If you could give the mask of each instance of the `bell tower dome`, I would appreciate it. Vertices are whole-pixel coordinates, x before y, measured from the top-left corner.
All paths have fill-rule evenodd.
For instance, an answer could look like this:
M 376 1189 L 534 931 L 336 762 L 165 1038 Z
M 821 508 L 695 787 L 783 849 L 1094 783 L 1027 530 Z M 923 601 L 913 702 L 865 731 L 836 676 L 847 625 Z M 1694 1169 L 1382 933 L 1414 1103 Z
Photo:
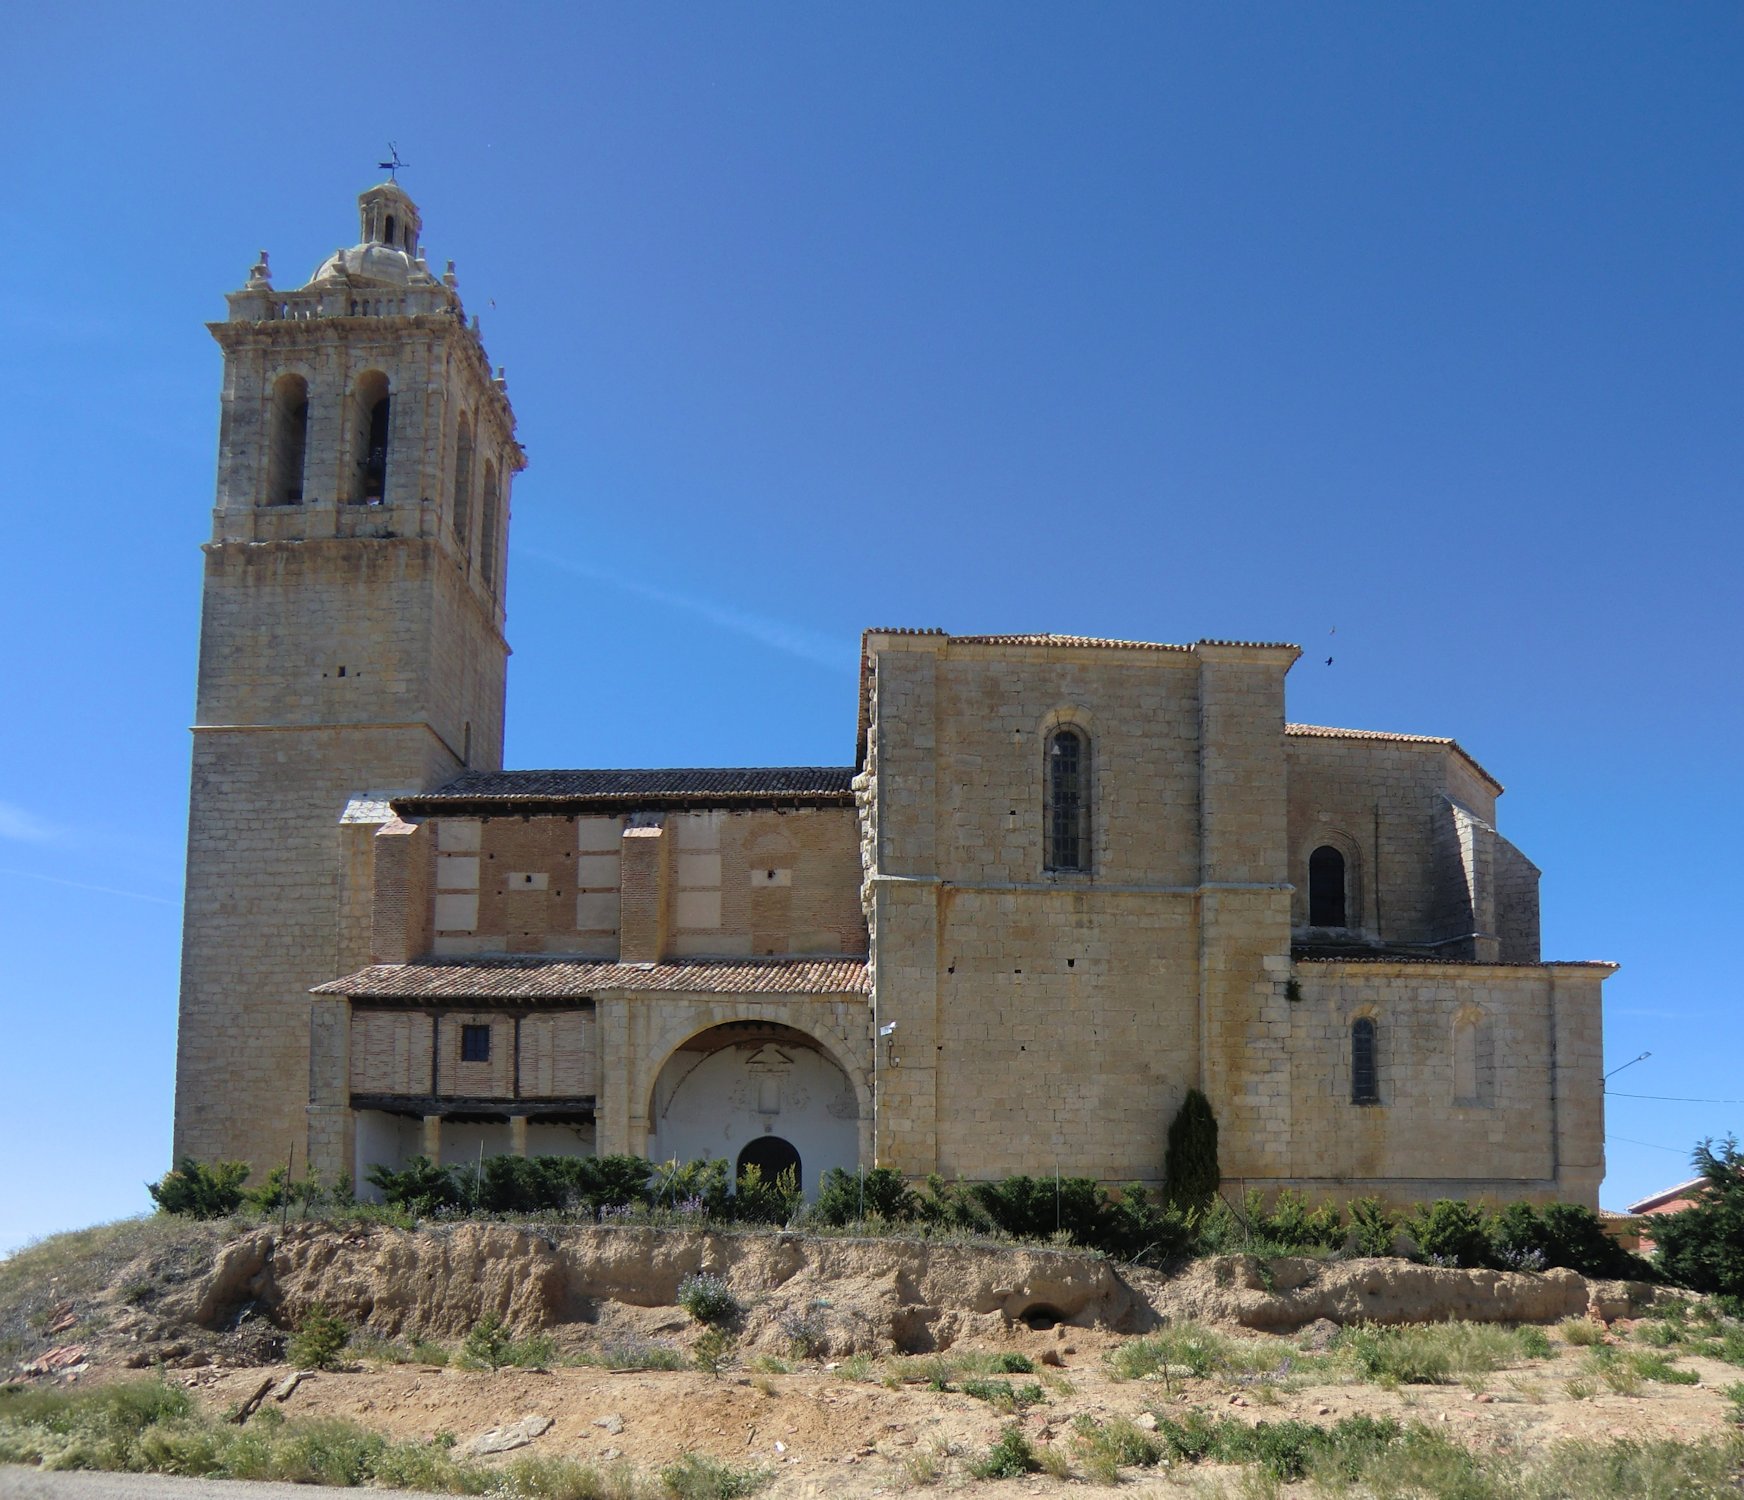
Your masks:
M 179 1037 L 175 1155 L 270 1164 L 309 1160 L 309 988 L 367 959 L 368 930 L 344 904 L 368 877 L 369 843 L 341 834 L 384 797 L 434 788 L 466 767 L 500 768 L 506 671 L 505 596 L 510 482 L 525 464 L 502 374 L 489 365 L 476 319 L 467 320 L 452 265 L 438 278 L 423 259 L 421 213 L 397 181 L 359 195 L 360 242 L 331 254 L 301 288 L 275 289 L 265 251 L 211 331 L 224 354 L 216 502 L 204 565 Z M 318 1157 L 346 1160 L 327 1141 Z

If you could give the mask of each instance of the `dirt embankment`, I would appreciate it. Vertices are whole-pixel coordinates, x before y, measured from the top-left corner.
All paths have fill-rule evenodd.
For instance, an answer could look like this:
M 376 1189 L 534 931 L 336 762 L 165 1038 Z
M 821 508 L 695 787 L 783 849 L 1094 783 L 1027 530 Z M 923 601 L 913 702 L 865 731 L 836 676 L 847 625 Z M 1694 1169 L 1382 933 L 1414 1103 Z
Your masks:
M 1058 1325 L 1129 1335 L 1185 1318 L 1283 1333 L 1316 1321 L 1402 1323 L 1442 1321 L 1550 1322 L 1587 1313 L 1608 1318 L 1636 1313 L 1653 1301 L 1654 1289 L 1636 1284 L 1588 1282 L 1569 1270 L 1536 1275 L 1434 1268 L 1393 1260 L 1330 1261 L 1229 1256 L 1198 1262 L 1172 1277 L 1068 1251 L 906 1241 L 589 1226 L 541 1228 L 464 1224 L 407 1232 L 376 1226 L 304 1226 L 248 1231 L 216 1248 L 207 1271 L 141 1294 L 137 1274 L 120 1274 L 100 1342 L 129 1363 L 255 1363 L 276 1355 L 275 1339 L 316 1303 L 383 1338 L 455 1340 L 492 1314 L 521 1334 L 549 1331 L 562 1343 L 601 1338 L 689 1340 L 695 1329 L 676 1301 L 682 1280 L 700 1272 L 722 1277 L 743 1305 L 742 1349 L 786 1354 L 800 1325 L 818 1356 L 926 1352 Z
M 1023 1323 L 1035 1328 L 1064 1323 L 1135 1333 L 1158 1319 L 1147 1298 L 1103 1259 L 1060 1251 L 778 1235 L 740 1235 L 638 1228 L 563 1228 L 550 1232 L 491 1225 L 462 1225 L 413 1233 L 377 1228 L 260 1230 L 220 1249 L 208 1276 L 165 1297 L 152 1311 L 158 1319 L 222 1331 L 250 1313 L 287 1328 L 316 1302 L 356 1325 L 388 1337 L 453 1339 L 493 1313 L 521 1333 L 577 1326 L 638 1335 L 668 1330 L 684 1278 L 705 1272 L 725 1279 L 744 1308 L 744 1346 L 785 1352 L 801 1319 L 819 1354 L 926 1352 Z

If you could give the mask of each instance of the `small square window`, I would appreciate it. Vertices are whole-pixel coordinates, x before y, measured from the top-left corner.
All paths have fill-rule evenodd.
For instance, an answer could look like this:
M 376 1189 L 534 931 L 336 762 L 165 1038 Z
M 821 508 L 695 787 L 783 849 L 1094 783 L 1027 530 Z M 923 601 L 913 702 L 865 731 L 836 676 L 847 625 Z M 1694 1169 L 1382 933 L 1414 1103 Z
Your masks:
M 464 1024 L 461 1029 L 461 1061 L 466 1062 L 488 1062 L 490 1058 L 490 1028 L 488 1024 Z

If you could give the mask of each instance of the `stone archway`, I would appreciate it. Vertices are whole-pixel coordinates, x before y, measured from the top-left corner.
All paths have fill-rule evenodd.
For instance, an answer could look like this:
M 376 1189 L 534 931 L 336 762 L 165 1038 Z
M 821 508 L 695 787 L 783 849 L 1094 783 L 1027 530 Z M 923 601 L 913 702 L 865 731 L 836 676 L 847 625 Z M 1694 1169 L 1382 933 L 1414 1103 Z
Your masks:
M 726 1159 L 737 1173 L 740 1162 L 793 1152 L 799 1158 L 801 1187 L 814 1197 L 824 1172 L 835 1166 L 852 1172 L 858 1161 L 859 1109 L 853 1084 L 836 1060 L 813 1038 L 795 1028 L 771 1022 L 740 1021 L 720 1024 L 697 1034 L 673 1051 L 656 1077 L 649 1112 L 649 1156 L 656 1160 Z

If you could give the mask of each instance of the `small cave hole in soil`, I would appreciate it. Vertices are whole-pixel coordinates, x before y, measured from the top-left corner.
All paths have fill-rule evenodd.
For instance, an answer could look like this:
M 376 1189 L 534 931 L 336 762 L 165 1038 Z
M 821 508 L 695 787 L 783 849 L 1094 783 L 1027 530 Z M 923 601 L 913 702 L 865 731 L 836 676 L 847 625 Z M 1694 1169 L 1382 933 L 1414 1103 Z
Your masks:
M 1019 1320 L 1035 1331 L 1047 1331 L 1066 1321 L 1066 1315 L 1053 1306 L 1043 1303 L 1037 1303 L 1032 1305 L 1019 1315 Z

